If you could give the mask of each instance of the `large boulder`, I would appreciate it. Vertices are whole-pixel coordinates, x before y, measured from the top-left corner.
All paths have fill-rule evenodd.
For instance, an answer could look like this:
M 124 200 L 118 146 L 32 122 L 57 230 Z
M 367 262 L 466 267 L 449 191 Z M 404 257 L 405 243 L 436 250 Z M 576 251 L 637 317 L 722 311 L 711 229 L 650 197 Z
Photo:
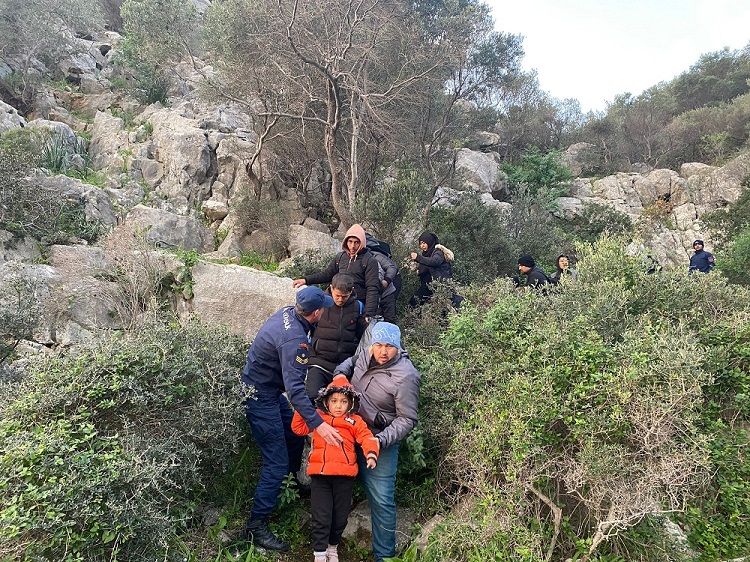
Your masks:
M 26 120 L 20 115 L 18 113 L 16 109 L 0 100 L 0 135 L 1 135 L 10 130 L 15 129 L 26 127 Z
M 96 221 L 109 226 L 117 224 L 117 219 L 109 193 L 105 190 L 84 182 L 80 180 L 63 175 L 43 177 L 38 179 L 40 186 L 59 194 L 60 198 L 73 202 L 82 202 L 87 221 Z
M 127 215 L 125 224 L 143 231 L 148 242 L 158 248 L 167 249 L 174 249 L 195 250 L 200 253 L 212 252 L 214 248 L 214 234 L 196 218 L 174 214 L 165 210 L 152 208 L 137 204 Z
M 296 291 L 292 286 L 292 279 L 279 277 L 273 274 L 237 265 L 224 265 L 202 262 L 192 268 L 193 298 L 190 302 L 190 311 L 205 322 L 225 325 L 235 334 L 252 339 L 271 314 L 282 307 L 294 304 Z
M 289 252 L 292 258 L 310 251 L 320 252 L 323 255 L 330 254 L 334 254 L 341 249 L 341 243 L 336 239 L 325 233 L 310 229 L 302 225 L 291 225 L 289 228 Z
M 36 337 L 40 343 L 63 345 L 69 345 L 94 337 L 100 330 L 121 328 L 122 324 L 115 310 L 112 299 L 114 292 L 114 282 L 106 279 L 113 269 L 101 248 L 86 246 L 65 246 L 58 245 L 50 247 L 48 259 L 51 268 L 48 272 L 49 297 L 45 303 L 46 321 L 40 328 Z
M 471 189 L 479 193 L 489 193 L 502 191 L 505 185 L 504 176 L 501 172 L 500 167 L 500 157 L 494 152 L 485 153 L 464 148 L 457 151 L 456 160 L 456 170 L 460 173 L 464 183 Z

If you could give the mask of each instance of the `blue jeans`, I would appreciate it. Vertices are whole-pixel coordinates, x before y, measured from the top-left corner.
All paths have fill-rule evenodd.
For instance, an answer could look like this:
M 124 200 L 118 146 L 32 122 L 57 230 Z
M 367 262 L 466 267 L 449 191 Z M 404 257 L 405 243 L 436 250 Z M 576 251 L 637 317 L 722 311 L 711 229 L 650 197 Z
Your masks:
M 373 471 L 366 467 L 366 460 L 358 448 L 359 475 L 365 487 L 371 511 L 372 527 L 372 542 L 373 554 L 376 562 L 382 562 L 383 558 L 395 556 L 396 536 L 396 518 L 395 489 L 399 444 L 397 443 L 381 450 L 376 467 Z
M 251 510 L 250 520 L 268 517 L 275 508 L 283 480 L 289 472 L 297 473 L 300 467 L 305 438 L 292 433 L 291 426 L 293 411 L 284 395 L 268 395 L 256 394 L 254 398 L 247 399 L 245 403 L 245 414 L 262 457 L 262 466 Z

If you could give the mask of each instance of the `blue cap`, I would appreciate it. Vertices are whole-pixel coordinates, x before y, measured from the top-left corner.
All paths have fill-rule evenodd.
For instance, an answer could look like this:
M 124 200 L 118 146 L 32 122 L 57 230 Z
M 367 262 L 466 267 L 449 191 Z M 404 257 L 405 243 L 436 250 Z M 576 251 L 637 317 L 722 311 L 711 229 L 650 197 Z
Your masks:
M 400 340 L 401 334 L 400 328 L 396 325 L 388 322 L 377 322 L 372 330 L 372 343 L 382 343 L 391 345 L 399 349 L 401 348 Z
M 311 313 L 321 308 L 329 308 L 333 306 L 334 302 L 333 298 L 327 295 L 319 288 L 315 286 L 310 286 L 304 288 L 297 292 L 296 297 L 296 304 L 306 313 Z

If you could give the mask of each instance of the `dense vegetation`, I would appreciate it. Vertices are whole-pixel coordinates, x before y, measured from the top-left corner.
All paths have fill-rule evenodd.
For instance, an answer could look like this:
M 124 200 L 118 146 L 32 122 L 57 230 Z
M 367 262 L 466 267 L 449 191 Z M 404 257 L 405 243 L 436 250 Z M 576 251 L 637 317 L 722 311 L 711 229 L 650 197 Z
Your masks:
M 419 561 L 714 560 L 750 554 L 750 292 L 750 184 L 736 203 L 702 217 L 717 244 L 718 271 L 712 275 L 649 274 L 648 248 L 636 252 L 630 219 L 608 208 L 590 205 L 573 222 L 555 218 L 555 201 L 572 177 L 559 155 L 572 142 L 590 142 L 585 174 L 604 175 L 640 163 L 676 168 L 687 160 L 719 164 L 748 147 L 750 112 L 750 48 L 706 54 L 687 71 L 638 95 L 622 94 L 601 115 L 582 115 L 576 100 L 553 100 L 522 67 L 522 38 L 494 30 L 488 7 L 477 1 L 373 2 L 373 10 L 336 28 L 330 19 L 356 6 L 351 0 L 300 3 L 293 19 L 285 2 L 214 1 L 204 17 L 183 0 L 130 0 L 97 2 L 0 1 L 0 60 L 22 61 L 0 79 L 0 95 L 27 110 L 44 89 L 36 57 L 51 67 L 82 34 L 102 26 L 101 11 L 125 33 L 118 60 L 131 93 L 145 103 L 168 103 L 177 60 L 204 57 L 217 72 L 206 76 L 206 96 L 239 103 L 256 113 L 257 144 L 249 166 L 251 189 L 236 201 L 241 229 L 269 231 L 268 264 L 286 254 L 288 224 L 281 205 L 269 200 L 273 181 L 302 192 L 315 168 L 330 191 L 315 213 L 330 224 L 363 220 L 405 256 L 405 234 L 428 226 L 459 256 L 453 271 L 465 304 L 458 313 L 447 305 L 446 287 L 418 313 L 401 308 L 406 346 L 423 374 L 422 423 L 403 446 L 398 499 L 422 518 L 441 517 Z M 238 538 L 260 463 L 242 417 L 235 385 L 248 344 L 220 330 L 152 312 L 162 301 L 163 274 L 122 238 L 108 240 L 121 253 L 111 278 L 126 281 L 111 298 L 127 329 L 79 347 L 6 365 L 21 340 L 31 338 L 42 312 L 37 283 L 20 269 L 3 268 L 0 282 L 0 560 L 64 560 L 260 560 L 264 557 Z M 62 201 L 38 182 L 39 172 L 91 178 L 84 141 L 77 137 L 74 165 L 55 134 L 22 129 L 0 138 L 0 230 L 40 243 L 96 242 L 102 230 L 86 220 L 79 200 Z M 462 187 L 453 155 L 462 146 L 499 153 L 509 186 L 495 196 L 513 204 L 509 211 L 465 195 L 452 208 L 429 205 L 438 186 Z M 517 291 L 506 277 L 515 274 L 518 253 L 532 253 L 548 271 L 562 250 L 575 257 L 580 280 L 543 293 Z M 307 540 L 294 490 L 284 489 L 274 526 L 306 553 Z M 172 288 L 189 296 L 195 254 L 179 253 L 182 274 Z M 321 256 L 288 265 L 286 276 L 321 268 Z M 667 530 L 671 521 L 680 523 L 687 536 L 677 538 Z M 277 166 L 252 167 L 271 151 Z M 491 130 L 500 140 L 485 143 L 478 130 Z M 405 299 L 416 282 L 405 272 Z M 63 22 L 72 32 L 61 37 L 53 31 Z

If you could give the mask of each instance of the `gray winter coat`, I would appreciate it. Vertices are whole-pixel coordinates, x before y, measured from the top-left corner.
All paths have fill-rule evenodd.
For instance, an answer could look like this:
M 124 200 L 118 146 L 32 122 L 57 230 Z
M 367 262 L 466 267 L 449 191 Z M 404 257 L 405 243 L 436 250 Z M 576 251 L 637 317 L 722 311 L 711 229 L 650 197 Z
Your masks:
M 406 351 L 402 350 L 390 361 L 384 365 L 371 364 L 371 355 L 368 347 L 358 355 L 347 359 L 334 370 L 345 374 L 361 397 L 359 413 L 365 421 L 370 430 L 380 439 L 381 449 L 401 441 L 416 426 L 418 419 L 418 405 L 420 385 L 420 374 L 411 362 Z

